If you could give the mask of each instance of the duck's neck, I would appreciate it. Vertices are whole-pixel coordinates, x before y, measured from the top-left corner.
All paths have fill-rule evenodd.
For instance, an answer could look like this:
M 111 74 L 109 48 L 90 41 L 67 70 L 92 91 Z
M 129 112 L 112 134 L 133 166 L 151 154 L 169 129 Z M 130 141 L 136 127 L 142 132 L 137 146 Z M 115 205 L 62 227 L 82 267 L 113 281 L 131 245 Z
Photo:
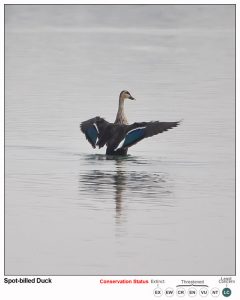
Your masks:
M 115 124 L 128 124 L 128 122 L 124 112 L 124 98 L 123 100 L 120 96 L 119 101 L 119 105 L 117 114 L 115 122 Z

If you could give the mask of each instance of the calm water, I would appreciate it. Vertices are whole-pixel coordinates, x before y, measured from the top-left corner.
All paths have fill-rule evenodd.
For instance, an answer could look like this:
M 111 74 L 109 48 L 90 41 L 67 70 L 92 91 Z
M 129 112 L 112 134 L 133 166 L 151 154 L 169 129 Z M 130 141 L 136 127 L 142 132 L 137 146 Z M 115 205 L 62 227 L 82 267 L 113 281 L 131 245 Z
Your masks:
M 224 274 L 233 275 L 235 270 L 235 212 L 234 109 L 235 103 L 234 86 L 235 80 L 234 67 L 234 6 L 16 6 L 6 6 L 5 111 L 5 171 L 6 275 L 21 274 L 46 274 L 77 275 L 90 274 L 207 275 Z M 128 157 L 123 158 L 109 158 L 104 155 L 105 149 L 93 150 L 79 130 L 79 123 L 98 114 L 113 122 L 117 109 L 118 95 L 122 89 L 128 89 L 138 101 L 126 103 L 126 113 L 130 122 L 155 120 L 172 121 L 183 119 L 181 126 L 141 142 L 130 149 Z

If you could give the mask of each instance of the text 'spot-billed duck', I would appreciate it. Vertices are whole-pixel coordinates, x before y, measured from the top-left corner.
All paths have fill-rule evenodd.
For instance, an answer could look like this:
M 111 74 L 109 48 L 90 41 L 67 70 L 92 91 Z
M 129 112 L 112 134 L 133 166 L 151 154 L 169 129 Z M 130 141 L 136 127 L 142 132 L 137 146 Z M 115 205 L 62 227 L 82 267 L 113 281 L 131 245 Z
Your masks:
M 135 144 L 145 138 L 150 137 L 157 134 L 172 128 L 178 126 L 180 122 L 161 122 L 157 121 L 147 122 L 137 122 L 129 125 L 124 112 L 124 103 L 125 99 L 135 100 L 128 91 L 125 90 L 120 93 L 119 100 L 119 105 L 117 114 L 116 119 L 114 123 L 110 123 L 98 116 L 83 122 L 80 125 L 81 131 L 85 134 L 86 138 L 94 149 L 97 145 L 100 148 L 106 145 L 107 149 L 106 150 L 106 155 L 126 155 L 129 147 L 133 146 Z

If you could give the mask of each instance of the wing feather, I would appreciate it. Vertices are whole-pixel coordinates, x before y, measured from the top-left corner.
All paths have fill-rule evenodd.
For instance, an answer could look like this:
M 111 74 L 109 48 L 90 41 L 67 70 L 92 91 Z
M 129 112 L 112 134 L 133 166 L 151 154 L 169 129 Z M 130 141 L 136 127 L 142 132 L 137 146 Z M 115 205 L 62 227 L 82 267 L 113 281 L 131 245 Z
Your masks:
M 126 148 L 130 147 L 134 145 L 143 139 L 146 138 L 150 137 L 157 134 L 161 133 L 177 126 L 180 124 L 180 121 L 174 122 L 164 122 L 155 121 L 151 122 L 144 122 L 134 123 L 130 125 L 127 125 L 127 132 L 124 141 L 117 147 L 120 148 Z
M 95 117 L 95 118 L 90 119 L 81 123 L 80 126 L 81 131 L 85 134 L 86 138 L 93 148 L 95 148 L 99 141 L 109 123 L 105 120 L 104 119 L 99 117 Z

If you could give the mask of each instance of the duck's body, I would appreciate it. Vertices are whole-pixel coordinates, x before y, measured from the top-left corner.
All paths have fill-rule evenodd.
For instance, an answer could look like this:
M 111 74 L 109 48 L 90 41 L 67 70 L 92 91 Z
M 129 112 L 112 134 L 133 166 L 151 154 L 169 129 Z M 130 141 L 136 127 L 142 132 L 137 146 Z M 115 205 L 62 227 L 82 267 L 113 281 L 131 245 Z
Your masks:
M 128 91 L 121 91 L 119 98 L 119 105 L 117 114 L 116 119 L 114 123 L 110 123 L 100 117 L 96 117 L 88 120 L 81 123 L 80 127 L 82 131 L 93 148 L 107 146 L 106 153 L 108 155 L 126 155 L 129 148 L 138 142 L 143 139 L 157 134 L 177 126 L 180 122 L 144 122 L 134 123 L 128 126 L 128 122 L 124 112 L 124 103 L 125 99 L 135 100 Z

